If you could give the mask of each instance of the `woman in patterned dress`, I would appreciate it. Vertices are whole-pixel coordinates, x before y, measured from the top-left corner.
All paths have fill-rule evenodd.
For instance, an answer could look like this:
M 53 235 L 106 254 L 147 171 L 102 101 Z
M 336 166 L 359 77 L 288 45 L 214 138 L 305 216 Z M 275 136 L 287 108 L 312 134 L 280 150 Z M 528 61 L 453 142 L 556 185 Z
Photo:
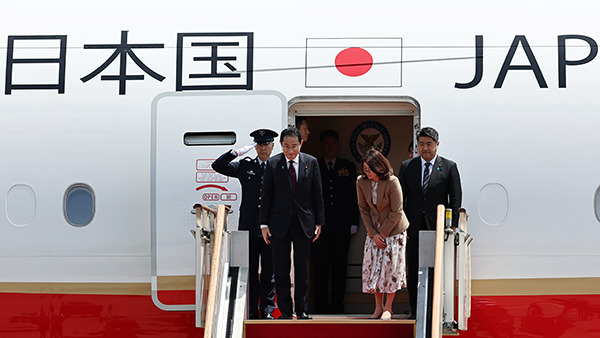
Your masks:
M 371 149 L 364 155 L 362 160 L 363 172 L 357 179 L 357 187 L 358 203 L 362 219 L 368 233 L 365 243 L 362 270 L 362 292 L 375 294 L 376 308 L 371 318 L 390 319 L 392 314 L 392 305 L 396 291 L 406 287 L 405 250 L 406 242 L 406 233 L 409 223 L 403 211 L 403 202 L 402 191 L 398 178 L 393 175 L 393 171 L 388 160 L 377 150 Z M 384 294 L 386 299 L 384 304 Z

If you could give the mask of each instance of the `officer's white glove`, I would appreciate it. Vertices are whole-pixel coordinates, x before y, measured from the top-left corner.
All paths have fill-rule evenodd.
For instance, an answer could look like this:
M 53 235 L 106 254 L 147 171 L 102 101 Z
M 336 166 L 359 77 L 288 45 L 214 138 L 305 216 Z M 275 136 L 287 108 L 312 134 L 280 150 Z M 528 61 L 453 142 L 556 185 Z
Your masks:
M 241 148 L 234 150 L 233 151 L 236 156 L 241 156 L 247 153 L 251 150 L 256 146 L 256 143 L 253 143 L 253 144 L 245 146 Z
M 358 225 L 351 225 L 350 228 L 350 235 L 352 235 L 356 233 L 357 233 L 358 229 Z

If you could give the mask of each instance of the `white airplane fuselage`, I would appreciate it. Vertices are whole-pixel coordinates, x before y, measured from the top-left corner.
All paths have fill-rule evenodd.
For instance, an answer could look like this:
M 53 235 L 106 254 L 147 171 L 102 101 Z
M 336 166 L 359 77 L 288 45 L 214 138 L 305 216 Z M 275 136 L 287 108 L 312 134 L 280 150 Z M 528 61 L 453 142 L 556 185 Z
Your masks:
M 6 4 L 0 30 L 0 71 L 5 87 L 0 99 L 0 193 L 0 300 L 0 337 L 43 332 L 77 336 L 132 327 L 139 336 L 156 332 L 173 337 L 199 334 L 192 311 L 162 311 L 151 299 L 151 279 L 156 276 L 164 304 L 188 303 L 189 292 L 159 285 L 171 278 L 182 284 L 193 273 L 193 240 L 189 233 L 195 222 L 189 211 L 194 203 L 233 205 L 229 225 L 236 228 L 241 191 L 238 180 L 214 176 L 206 166 L 225 151 L 252 143 L 249 132 L 264 127 L 279 131 L 293 122 L 295 114 L 311 120 L 313 132 L 306 145 L 319 158 L 318 132 L 337 117 L 347 137 L 364 121 L 382 121 L 391 136 L 388 153 L 397 169 L 417 127 L 434 126 L 440 133 L 439 155 L 453 159 L 459 166 L 472 243 L 473 313 L 467 337 L 508 332 L 509 336 L 543 335 L 549 322 L 557 323 L 564 336 L 587 335 L 600 306 L 600 246 L 600 181 L 597 174 L 600 117 L 597 91 L 600 68 L 598 49 L 597 5 L 584 3 L 552 5 L 529 1 L 483 5 L 477 1 L 427 3 L 380 1 L 367 3 L 306 1 L 298 4 L 259 2 L 210 3 L 104 1 L 96 7 L 75 1 Z M 215 145 L 185 146 L 184 133 L 210 134 L 227 131 L 236 135 L 230 145 L 225 137 Z M 336 66 L 335 56 L 354 46 L 371 53 L 372 62 L 356 56 L 355 67 Z M 384 121 L 403 115 L 405 130 Z M 348 145 L 344 157 L 354 156 Z M 282 151 L 277 141 L 273 154 Z

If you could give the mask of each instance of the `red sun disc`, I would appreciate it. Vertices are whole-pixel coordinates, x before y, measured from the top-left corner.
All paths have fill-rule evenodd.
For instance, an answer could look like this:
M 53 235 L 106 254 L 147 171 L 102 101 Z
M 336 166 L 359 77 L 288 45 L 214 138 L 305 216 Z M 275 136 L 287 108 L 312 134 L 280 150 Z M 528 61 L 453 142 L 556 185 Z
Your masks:
M 363 75 L 369 71 L 373 64 L 373 58 L 369 52 L 361 48 L 355 47 L 351 47 L 340 52 L 335 59 L 335 66 L 343 75 L 354 77 Z

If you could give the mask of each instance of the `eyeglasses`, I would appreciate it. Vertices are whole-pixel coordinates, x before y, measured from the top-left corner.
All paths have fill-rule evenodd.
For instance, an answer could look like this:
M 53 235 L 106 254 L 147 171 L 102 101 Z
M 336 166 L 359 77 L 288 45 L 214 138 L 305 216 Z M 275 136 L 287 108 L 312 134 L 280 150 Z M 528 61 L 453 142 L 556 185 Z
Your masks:
M 294 144 L 292 145 L 283 145 L 283 149 L 286 150 L 296 150 L 301 146 L 298 144 Z

